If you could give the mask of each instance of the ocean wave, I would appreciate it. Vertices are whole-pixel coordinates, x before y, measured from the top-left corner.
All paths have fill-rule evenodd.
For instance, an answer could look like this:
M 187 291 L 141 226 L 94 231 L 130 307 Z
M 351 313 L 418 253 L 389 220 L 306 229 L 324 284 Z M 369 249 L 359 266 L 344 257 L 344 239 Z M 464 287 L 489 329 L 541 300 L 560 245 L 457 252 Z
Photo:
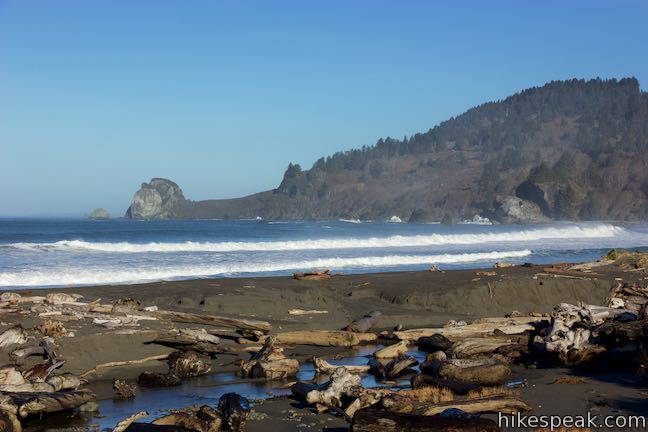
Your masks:
M 372 256 L 345 258 L 338 257 L 299 261 L 293 261 L 262 263 L 244 263 L 189 266 L 166 266 L 139 268 L 68 268 L 54 270 L 33 270 L 18 272 L 8 272 L 0 273 L 0 286 L 6 287 L 35 286 L 99 285 L 104 284 L 131 283 L 170 279 L 197 278 L 247 273 L 251 274 L 328 268 L 334 270 L 350 268 L 383 268 L 407 265 L 452 264 L 522 258 L 531 255 L 531 250 L 521 250 L 475 253 L 430 255 L 425 256 L 407 255 Z
M 386 237 L 332 239 L 324 238 L 301 240 L 253 242 L 179 242 L 175 243 L 155 242 L 148 243 L 112 242 L 90 242 L 79 240 L 64 240 L 52 243 L 12 243 L 0 247 L 34 251 L 85 251 L 119 253 L 178 252 L 221 252 L 266 251 L 315 250 L 384 248 L 455 245 L 476 245 L 488 243 L 503 243 L 530 242 L 551 239 L 574 239 L 578 240 L 621 237 L 634 238 L 634 234 L 621 227 L 607 224 L 573 225 L 554 227 L 545 227 L 516 231 L 462 234 L 399 235 Z

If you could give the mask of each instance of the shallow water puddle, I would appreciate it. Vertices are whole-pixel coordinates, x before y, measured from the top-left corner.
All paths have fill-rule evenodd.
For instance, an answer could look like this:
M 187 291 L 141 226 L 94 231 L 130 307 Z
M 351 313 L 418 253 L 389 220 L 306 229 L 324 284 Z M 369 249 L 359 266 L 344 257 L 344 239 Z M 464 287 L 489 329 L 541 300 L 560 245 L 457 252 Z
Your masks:
M 169 410 L 187 407 L 193 405 L 216 405 L 221 395 L 235 391 L 251 400 L 290 395 L 290 386 L 294 380 L 272 382 L 259 379 L 244 379 L 231 372 L 226 372 L 184 380 L 181 386 L 166 388 L 140 388 L 135 398 L 128 400 L 116 400 L 108 399 L 98 401 L 100 407 L 99 412 L 100 417 L 94 417 L 89 413 L 70 413 L 47 417 L 48 426 L 89 427 L 99 424 L 99 430 L 113 427 L 117 422 L 134 413 L 147 410 L 150 414 L 149 420 L 162 416 Z M 353 351 L 353 355 L 336 359 L 324 358 L 331 364 L 365 365 L 373 352 L 383 347 L 380 344 L 375 346 L 363 346 Z M 387 382 L 376 379 L 373 375 L 365 374 L 361 376 L 363 387 L 400 386 L 408 386 L 410 375 L 404 375 L 395 381 L 391 380 Z M 318 382 L 328 381 L 328 375 L 316 375 L 313 364 L 307 362 L 302 364 L 296 379 L 303 381 L 309 381 L 314 379 Z M 90 386 L 99 394 L 112 394 L 112 382 L 104 381 Z M 419 362 L 424 361 L 426 352 L 410 351 L 408 355 L 414 356 Z M 27 430 L 42 430 L 42 422 L 40 428 L 34 429 L 34 421 L 25 424 Z

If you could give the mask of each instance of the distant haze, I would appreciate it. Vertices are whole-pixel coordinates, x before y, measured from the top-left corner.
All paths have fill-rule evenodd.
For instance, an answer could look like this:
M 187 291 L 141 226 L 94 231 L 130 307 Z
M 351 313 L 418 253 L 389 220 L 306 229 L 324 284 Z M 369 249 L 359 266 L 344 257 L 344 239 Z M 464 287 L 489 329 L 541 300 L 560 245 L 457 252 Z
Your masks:
M 644 87 L 648 80 L 648 58 L 644 54 L 648 41 L 648 3 L 639 1 L 452 2 L 367 2 L 141 1 L 115 0 L 107 2 L 65 1 L 36 2 L 0 0 L 0 215 L 83 215 L 101 206 L 116 216 L 123 215 L 140 183 L 159 176 L 175 180 L 190 200 L 233 197 L 278 187 L 288 162 L 296 162 L 307 168 L 320 157 L 342 150 L 374 144 L 379 137 L 401 138 L 427 129 L 480 103 L 503 98 L 518 91 L 556 79 L 635 76 Z

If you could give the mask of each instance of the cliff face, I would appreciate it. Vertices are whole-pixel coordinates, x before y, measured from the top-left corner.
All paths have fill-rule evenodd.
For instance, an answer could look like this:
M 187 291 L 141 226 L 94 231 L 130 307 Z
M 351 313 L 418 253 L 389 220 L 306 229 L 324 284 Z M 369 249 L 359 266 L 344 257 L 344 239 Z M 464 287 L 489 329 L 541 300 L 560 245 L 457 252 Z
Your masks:
M 648 95 L 640 90 L 636 79 L 576 81 L 551 82 L 543 87 L 528 89 L 501 101 L 486 103 L 423 133 L 399 140 L 389 138 L 381 139 L 373 146 L 343 152 L 318 160 L 309 171 L 291 163 L 277 189 L 237 199 L 193 202 L 185 200 L 175 182 L 171 200 L 152 182 L 138 191 L 128 214 L 132 217 L 245 218 L 260 216 L 267 219 L 326 219 L 349 218 L 384 220 L 394 216 L 416 222 L 469 219 L 478 214 L 509 223 L 541 222 L 553 219 L 568 220 L 644 220 L 648 218 Z

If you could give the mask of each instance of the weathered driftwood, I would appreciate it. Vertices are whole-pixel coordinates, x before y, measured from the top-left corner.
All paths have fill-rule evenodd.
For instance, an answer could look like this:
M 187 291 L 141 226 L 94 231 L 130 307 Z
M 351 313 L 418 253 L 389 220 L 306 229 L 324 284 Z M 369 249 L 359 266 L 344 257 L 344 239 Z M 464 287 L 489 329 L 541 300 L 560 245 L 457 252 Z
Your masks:
M 294 308 L 295 309 L 291 309 L 288 311 L 289 315 L 297 315 L 297 316 L 313 314 L 328 314 L 328 310 L 305 310 Z
M 350 422 L 356 411 L 374 405 L 382 400 L 386 396 L 393 393 L 393 390 L 385 388 L 371 388 L 369 389 L 360 389 L 358 392 L 358 397 L 345 408 L 343 412 L 345 419 Z
M 26 331 L 20 326 L 15 326 L 7 329 L 0 334 L 0 348 L 3 348 L 14 345 L 20 345 L 25 344 L 28 340 L 28 336 Z
M 334 371 L 329 381 L 323 384 L 312 384 L 301 382 L 297 382 L 291 386 L 292 394 L 310 404 L 320 404 L 333 407 L 339 407 L 344 396 L 354 395 L 361 386 L 360 381 L 360 377 L 348 371 L 342 367 Z
M 419 338 L 417 343 L 420 350 L 432 352 L 440 351 L 444 351 L 448 350 L 452 346 L 452 342 L 447 338 L 439 333 L 435 333 L 430 336 L 425 336 Z
M 54 392 L 54 386 L 44 382 L 31 382 L 26 379 L 21 372 L 12 366 L 4 366 L 0 368 L 0 391 L 7 392 L 16 392 L 14 393 L 23 392 L 33 393 L 46 392 Z
M 4 393 L 0 398 L 0 407 L 6 411 L 25 417 L 32 414 L 51 413 L 77 407 L 96 400 L 96 396 L 92 392 L 86 391 L 66 391 L 62 392 L 40 393 Z
M 400 341 L 400 342 L 390 345 L 384 347 L 374 352 L 373 357 L 377 359 L 382 359 L 393 358 L 398 357 L 404 355 L 407 351 L 408 345 L 408 341 Z
M 436 352 L 428 354 L 425 361 L 421 364 L 419 368 L 422 373 L 433 375 L 437 376 L 441 364 L 445 363 L 447 360 L 447 356 L 444 351 L 436 351 Z
M 367 332 L 373 327 L 377 324 L 381 316 L 381 312 L 376 310 L 369 312 L 362 317 L 354 320 L 350 324 L 346 326 L 343 330 L 362 333 Z
M 469 337 L 479 337 L 491 333 L 497 330 L 507 334 L 517 334 L 534 330 L 533 324 L 547 319 L 545 317 L 520 317 L 498 318 L 482 319 L 466 325 L 460 326 L 451 326 L 439 328 L 427 328 L 413 329 L 394 332 L 394 336 L 401 340 L 417 340 L 422 337 L 427 337 L 435 334 L 439 334 L 453 341 Z
M 220 412 L 209 406 L 204 405 L 199 408 L 190 408 L 179 410 L 175 410 L 169 414 L 153 421 L 151 425 L 162 426 L 173 426 L 199 432 L 215 432 L 221 430 L 222 420 L 222 416 Z
M 219 398 L 219 408 L 226 430 L 233 432 L 239 432 L 243 431 L 248 416 L 250 412 L 250 408 L 249 401 L 245 398 L 236 393 L 226 393 Z
M 97 365 L 93 368 L 81 374 L 79 378 L 84 378 L 93 373 L 101 369 L 116 367 L 143 364 L 149 362 L 163 360 L 167 359 L 168 354 L 163 354 L 144 358 L 140 359 L 123 361 L 117 361 L 109 362 Z
M 406 372 L 410 368 L 417 365 L 418 361 L 414 357 L 408 356 L 400 356 L 390 361 L 385 367 L 385 378 L 394 378 Z
M 135 386 L 129 384 L 122 380 L 118 379 L 113 379 L 113 388 L 115 392 L 115 399 L 130 399 L 135 397 Z
M 75 390 L 81 386 L 81 381 L 79 377 L 73 374 L 69 373 L 65 373 L 60 375 L 54 376 L 50 376 L 47 380 L 47 384 L 50 384 L 54 389 L 54 391 L 71 390 Z
M 501 430 L 493 420 L 475 417 L 463 418 L 455 417 L 427 416 L 397 413 L 373 408 L 364 408 L 356 412 L 353 417 L 351 428 L 351 432 L 399 432 L 403 431 L 414 432 L 495 432 Z
M 171 374 L 167 374 L 155 373 L 146 371 L 141 373 L 138 377 L 138 384 L 143 387 L 168 387 L 177 386 L 181 384 L 181 380 L 176 376 Z
M 359 333 L 336 330 L 306 330 L 302 331 L 298 331 L 279 333 L 274 336 L 279 343 L 293 345 L 331 346 L 346 347 L 355 346 L 367 342 L 374 342 L 378 340 L 378 335 L 373 333 Z M 251 342 L 244 340 L 238 342 L 247 343 Z M 266 339 L 261 337 L 260 342 Z M 259 343 L 257 341 L 251 343 Z
M 211 363 L 209 359 L 192 351 L 175 351 L 167 356 L 167 363 L 169 366 L 169 373 L 182 379 L 207 374 L 211 371 Z
M 64 360 L 60 360 L 53 364 L 49 360 L 42 363 L 33 366 L 29 368 L 22 372 L 23 377 L 28 381 L 37 382 L 41 382 L 46 380 L 54 370 L 62 366 L 65 362 Z
M 328 270 L 311 272 L 295 273 L 293 274 L 293 278 L 297 280 L 318 281 L 326 281 L 331 279 L 331 271 L 327 269 Z
M 317 373 L 328 374 L 332 374 L 338 367 L 343 367 L 352 373 L 359 374 L 370 372 L 371 366 L 367 365 L 337 365 L 331 364 L 324 360 L 317 357 L 313 357 L 313 362 L 315 369 Z
M 156 312 L 160 317 L 170 319 L 173 321 L 178 322 L 216 326 L 228 326 L 248 330 L 258 330 L 264 333 L 269 333 L 272 329 L 272 325 L 265 321 L 246 319 L 239 319 L 221 316 L 211 315 L 206 315 L 182 312 L 159 310 Z
M 465 395 L 472 391 L 478 390 L 480 387 L 475 384 L 463 381 L 448 379 L 422 374 L 417 374 L 411 378 L 411 384 L 412 388 L 416 389 L 424 387 L 435 387 L 440 389 L 447 388 L 457 395 Z
M 468 367 L 462 367 L 449 363 L 440 365 L 439 373 L 440 377 L 450 380 L 454 380 L 468 382 L 480 386 L 495 386 L 503 384 L 511 376 L 511 371 L 509 367 L 502 364 L 484 365 Z
M 276 337 L 272 336 L 267 338 L 262 348 L 248 361 L 242 363 L 241 368 L 241 373 L 244 377 L 273 379 L 282 379 L 296 375 L 299 370 L 299 362 L 295 359 L 287 359 L 283 353 L 283 348 L 277 345 Z
M 445 402 L 434 404 L 423 404 L 413 403 L 410 412 L 414 414 L 430 416 L 441 413 L 449 408 L 459 409 L 469 414 L 480 413 L 496 413 L 500 412 L 509 414 L 516 412 L 525 412 L 531 410 L 531 407 L 525 402 L 516 398 L 504 396 L 491 397 Z
M 132 415 L 121 421 L 117 424 L 113 430 L 113 432 L 124 432 L 134 422 L 141 419 L 145 418 L 149 416 L 148 412 L 142 411 Z
M 45 356 L 45 352 L 42 346 L 31 345 L 33 346 L 22 347 L 14 350 L 10 353 L 10 357 L 13 363 L 19 365 L 23 364 L 26 358 L 35 355 Z
M 502 346 L 511 344 L 513 340 L 509 338 L 489 337 L 471 337 L 455 342 L 449 350 L 450 357 L 459 358 L 468 358 L 484 354 L 490 354 L 494 352 Z

